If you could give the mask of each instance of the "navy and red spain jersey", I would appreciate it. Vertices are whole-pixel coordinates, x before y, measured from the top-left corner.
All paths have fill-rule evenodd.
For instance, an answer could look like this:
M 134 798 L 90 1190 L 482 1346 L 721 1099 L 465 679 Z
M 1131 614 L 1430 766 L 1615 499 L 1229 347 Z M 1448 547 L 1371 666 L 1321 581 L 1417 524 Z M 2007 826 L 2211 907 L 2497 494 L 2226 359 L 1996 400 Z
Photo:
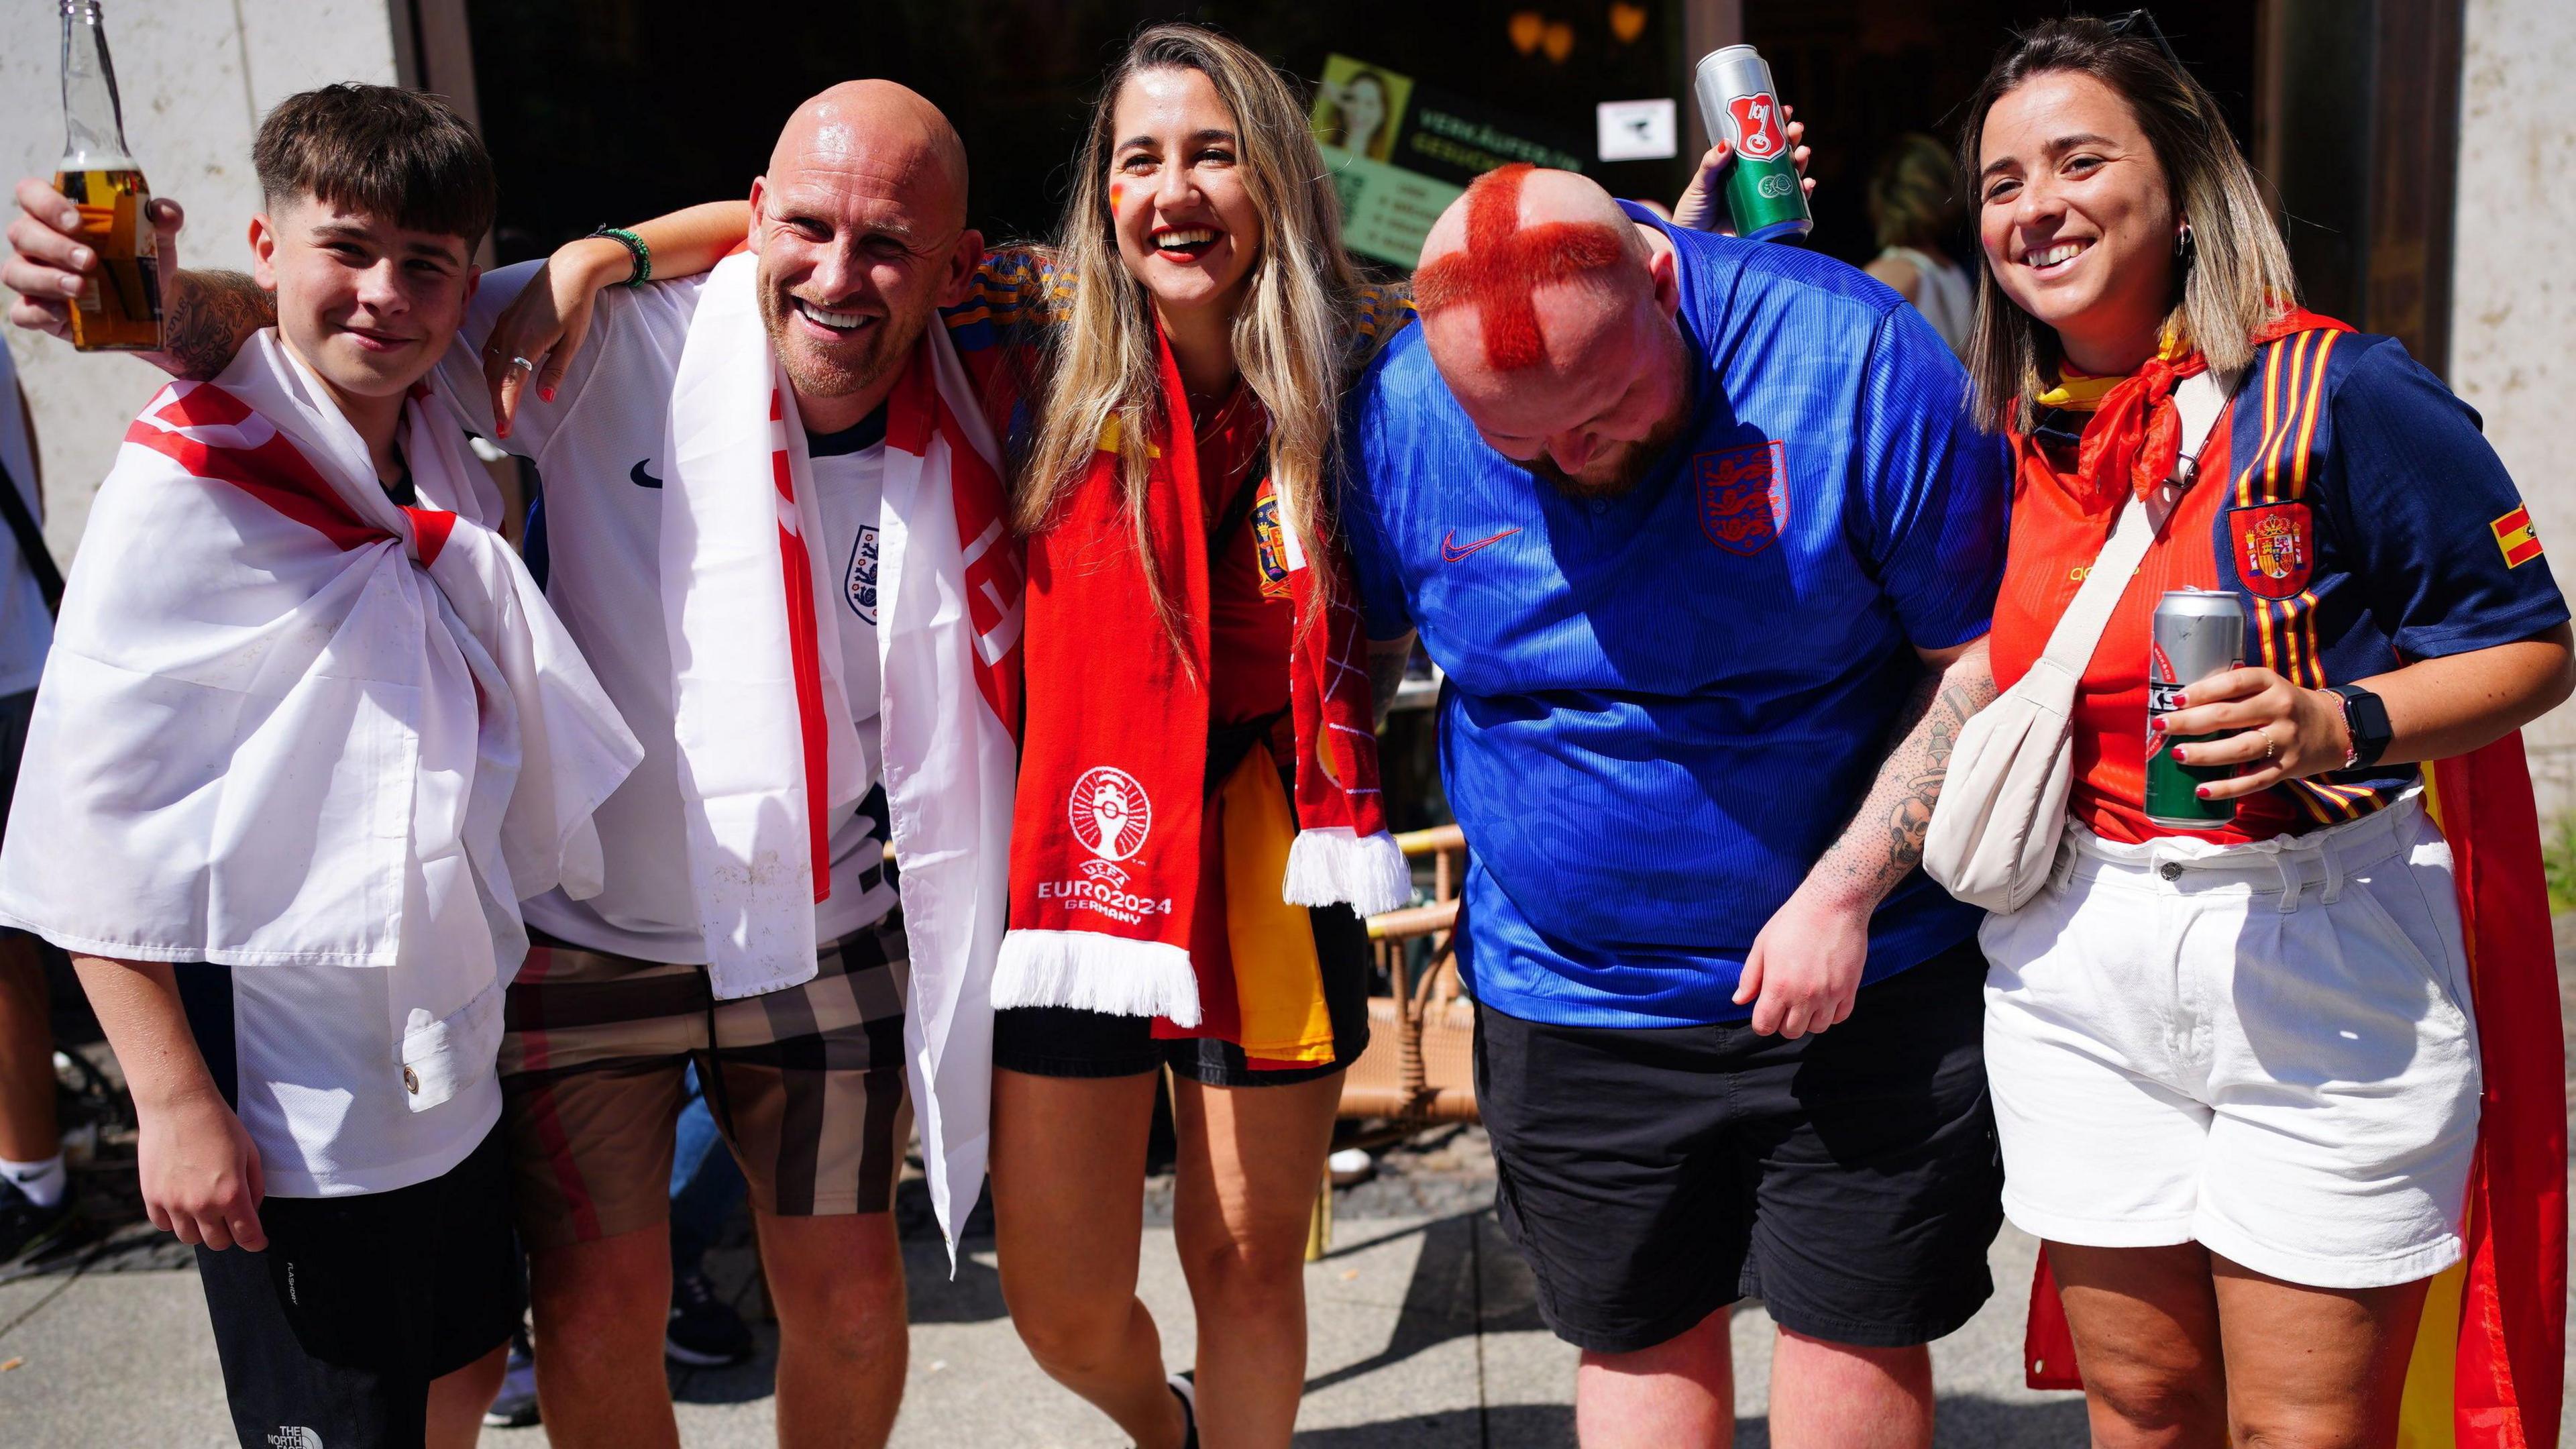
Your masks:
M 2079 689 L 2075 724 L 2073 814 L 2104 838 L 2130 842 L 2179 833 L 2226 841 L 2272 838 L 2359 817 L 2387 803 L 2417 778 L 2416 766 L 2385 764 L 2287 783 L 2241 802 L 2235 822 L 2220 831 L 2186 831 L 2153 824 L 2143 813 L 2147 658 L 2152 613 L 2164 591 L 2186 587 L 2234 589 L 2247 607 L 2246 659 L 2311 689 L 2368 679 L 2415 659 L 2464 653 L 2528 638 L 2570 619 L 2515 485 L 2479 431 L 2479 417 L 2391 338 L 2335 330 L 2297 332 L 2263 347 L 2200 456 L 2227 460 L 2225 475 L 2206 465 L 2124 595 Z M 2121 497 L 2080 497 L 2071 454 L 2018 439 L 2010 553 L 1992 635 L 1997 682 L 2007 688 L 2028 670 L 2106 539 Z

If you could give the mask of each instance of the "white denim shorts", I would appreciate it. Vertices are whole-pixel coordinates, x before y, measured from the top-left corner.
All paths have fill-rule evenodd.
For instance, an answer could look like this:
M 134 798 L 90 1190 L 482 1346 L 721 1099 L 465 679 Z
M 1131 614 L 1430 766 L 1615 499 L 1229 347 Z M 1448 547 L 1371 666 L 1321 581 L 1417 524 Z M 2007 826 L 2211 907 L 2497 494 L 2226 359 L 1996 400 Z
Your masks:
M 2412 794 L 2371 816 L 2304 836 L 2228 847 L 2180 837 L 2138 845 L 2109 843 L 2070 823 L 2049 887 L 2019 913 L 1989 918 L 1980 935 L 1988 960 L 1986 1058 L 2006 1174 L 2004 1209 L 2013 1223 L 2044 1239 L 2085 1246 L 2138 1247 L 2196 1242 L 2252 1270 L 2306 1286 L 2359 1290 L 2429 1277 L 2461 1256 L 2459 1228 L 2477 1128 L 2480 1073 L 2449 848 Z

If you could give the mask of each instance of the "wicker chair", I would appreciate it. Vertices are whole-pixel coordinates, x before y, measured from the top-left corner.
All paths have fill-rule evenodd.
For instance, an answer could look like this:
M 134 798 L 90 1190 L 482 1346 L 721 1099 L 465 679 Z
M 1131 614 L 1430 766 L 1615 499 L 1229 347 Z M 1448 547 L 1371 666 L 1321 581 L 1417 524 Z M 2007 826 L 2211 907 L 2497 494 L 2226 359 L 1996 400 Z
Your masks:
M 1454 824 L 1397 836 L 1408 858 L 1433 857 L 1433 902 L 1370 917 L 1367 930 L 1390 983 L 1390 995 L 1369 998 L 1370 1043 L 1345 1075 L 1339 1110 L 1341 1118 L 1379 1121 L 1380 1127 L 1361 1136 L 1360 1146 L 1401 1140 L 1431 1127 L 1477 1120 L 1472 1057 L 1474 1006 L 1463 994 L 1451 953 L 1459 903 L 1455 895 L 1467 848 L 1460 830 Z M 1332 1182 L 1327 1172 L 1313 1213 L 1307 1256 L 1311 1262 L 1330 1250 Z M 1417 978 L 1411 964 L 1411 942 L 1430 937 L 1432 957 Z
M 1384 1120 L 1387 1139 L 1404 1137 L 1429 1126 L 1476 1119 L 1472 1069 L 1473 1005 L 1463 997 L 1451 955 L 1451 937 L 1459 908 L 1455 893 L 1466 846 L 1459 828 L 1451 825 L 1397 837 L 1408 857 L 1434 857 L 1433 902 L 1372 917 L 1367 927 L 1391 986 L 1390 995 L 1369 999 L 1371 1043 L 1346 1075 L 1340 1108 L 1342 1118 Z M 1412 969 L 1410 942 L 1428 936 L 1432 957 L 1417 979 Z

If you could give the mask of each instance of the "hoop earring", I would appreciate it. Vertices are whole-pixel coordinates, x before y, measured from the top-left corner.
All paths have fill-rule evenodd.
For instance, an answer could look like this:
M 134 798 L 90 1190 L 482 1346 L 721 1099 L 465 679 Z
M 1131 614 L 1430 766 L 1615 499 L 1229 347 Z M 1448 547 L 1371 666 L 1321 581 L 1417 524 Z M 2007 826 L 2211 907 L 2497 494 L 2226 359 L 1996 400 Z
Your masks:
M 2193 231 L 2189 223 L 2185 222 L 2179 229 L 2175 246 L 2175 257 L 2180 258 L 2189 258 L 2193 250 Z

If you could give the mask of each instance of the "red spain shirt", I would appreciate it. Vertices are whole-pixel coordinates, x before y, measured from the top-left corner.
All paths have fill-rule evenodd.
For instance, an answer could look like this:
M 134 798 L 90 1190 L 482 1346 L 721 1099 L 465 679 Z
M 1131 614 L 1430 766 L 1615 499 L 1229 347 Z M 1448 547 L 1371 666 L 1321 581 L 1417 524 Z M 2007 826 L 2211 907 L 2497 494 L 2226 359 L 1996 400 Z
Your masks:
M 2072 816 L 2105 838 L 2129 843 L 2179 833 L 2226 842 L 2264 839 L 2361 818 L 2414 785 L 2415 765 L 2381 764 L 2288 782 L 2240 801 L 2235 821 L 2212 831 L 2160 827 L 2145 817 L 2146 664 L 2153 612 L 2165 591 L 2186 587 L 2234 591 L 2246 609 L 2245 660 L 2311 689 L 2372 678 L 2411 660 L 2470 652 L 2536 636 L 2570 617 L 2518 493 L 2467 407 L 2393 341 L 2302 315 L 2260 350 L 2203 450 L 2201 471 L 2132 579 L 2079 686 L 2074 717 Z M 2017 436 L 2010 548 L 1991 641 L 1997 682 L 2007 688 L 2027 671 L 2107 538 L 2124 495 L 2077 477 L 2074 452 Z

